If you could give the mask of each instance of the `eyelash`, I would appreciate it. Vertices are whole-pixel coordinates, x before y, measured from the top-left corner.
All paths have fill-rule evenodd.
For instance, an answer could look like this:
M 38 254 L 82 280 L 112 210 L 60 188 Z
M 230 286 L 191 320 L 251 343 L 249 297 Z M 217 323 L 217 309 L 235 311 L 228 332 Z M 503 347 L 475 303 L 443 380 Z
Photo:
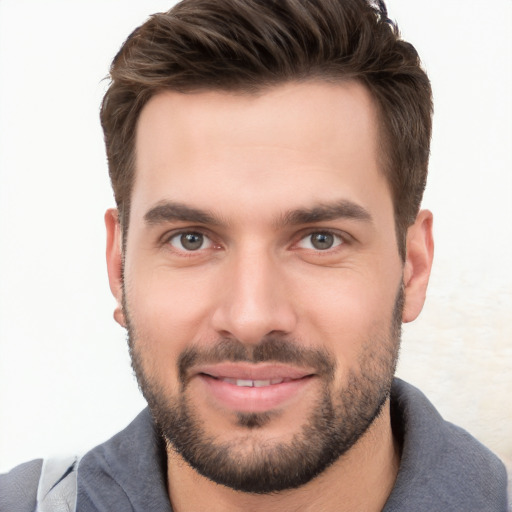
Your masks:
M 217 249 L 221 248 L 221 244 L 215 242 L 214 237 L 208 232 L 201 228 L 191 228 L 187 229 L 183 229 L 169 233 L 162 237 L 160 244 L 167 247 L 174 252 L 184 257 L 192 257 L 199 254 L 203 251 L 209 249 Z M 336 239 L 339 239 L 339 243 L 326 249 L 304 248 L 304 250 L 311 251 L 319 255 L 327 255 L 339 250 L 344 246 L 350 243 L 350 237 L 347 233 L 329 229 L 311 229 L 301 233 L 296 237 L 296 241 L 292 243 L 292 247 L 296 247 L 308 238 L 315 234 L 319 234 L 332 236 Z M 200 248 L 196 250 L 177 249 L 171 245 L 171 241 L 178 237 L 187 234 L 196 234 L 201 235 L 210 241 L 211 246 L 204 249 Z
M 309 251 L 319 256 L 328 256 L 343 249 L 343 247 L 349 244 L 352 238 L 347 233 L 329 229 L 311 229 L 301 233 L 298 238 L 297 242 L 294 242 L 293 246 L 298 246 L 302 242 L 306 240 L 313 235 L 318 234 L 331 236 L 339 240 L 339 243 L 333 242 L 337 245 L 325 249 L 307 248 L 303 249 Z
M 210 234 L 199 228 L 190 228 L 176 231 L 167 234 L 162 238 L 161 245 L 171 247 L 174 252 L 178 253 L 183 256 L 192 256 L 195 254 L 199 254 L 203 249 L 191 250 L 181 249 L 174 248 L 171 243 L 172 240 L 178 237 L 185 235 L 200 235 L 209 240 L 213 248 L 217 247 L 220 245 L 215 243 L 214 238 Z

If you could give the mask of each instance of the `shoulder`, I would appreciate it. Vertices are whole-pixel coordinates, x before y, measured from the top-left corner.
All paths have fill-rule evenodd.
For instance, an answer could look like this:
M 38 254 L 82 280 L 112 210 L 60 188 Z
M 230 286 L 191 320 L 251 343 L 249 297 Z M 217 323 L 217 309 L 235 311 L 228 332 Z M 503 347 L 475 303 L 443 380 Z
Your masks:
M 135 419 L 130 425 L 107 441 L 85 454 L 81 460 L 78 472 L 78 510 L 100 510 L 110 511 L 147 510 L 170 511 L 169 497 L 167 491 L 165 445 L 149 412 L 146 408 Z
M 18 465 L 9 472 L 0 475 L 0 512 L 32 512 L 36 509 L 37 491 L 43 463 L 43 459 L 37 459 Z
M 40 459 L 28 462 L 17 467 L 5 475 L 0 475 L 0 512 L 32 512 L 36 510 L 75 510 L 76 500 L 76 480 L 79 457 Z
M 0 476 L 0 512 L 33 512 L 39 510 L 106 510 L 110 512 L 114 510 L 170 510 L 166 488 L 165 467 L 165 450 L 148 411 L 145 410 L 125 429 L 106 442 L 92 449 L 83 456 L 55 459 L 40 459 L 21 464 L 9 472 Z
M 463 429 L 444 420 L 424 394 L 414 387 L 397 379 L 393 384 L 391 400 L 393 428 L 402 439 L 402 460 L 395 487 L 390 497 L 386 510 L 447 511 L 478 511 L 485 510 L 501 512 L 506 509 L 506 473 L 503 463 L 489 450 Z

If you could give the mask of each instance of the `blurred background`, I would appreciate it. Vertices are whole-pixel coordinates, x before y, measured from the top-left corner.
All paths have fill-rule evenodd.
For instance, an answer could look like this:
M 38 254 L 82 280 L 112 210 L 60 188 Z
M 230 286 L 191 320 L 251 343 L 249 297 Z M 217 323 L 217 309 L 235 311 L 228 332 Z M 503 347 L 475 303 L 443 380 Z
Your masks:
M 124 428 L 144 405 L 131 372 L 124 331 L 112 320 L 114 302 L 108 287 L 104 255 L 103 212 L 114 203 L 110 188 L 98 113 L 110 62 L 127 35 L 153 12 L 167 10 L 175 2 L 158 0 L 0 0 L 0 473 L 30 458 L 82 453 Z M 446 419 L 462 426 L 505 459 L 512 460 L 512 102 L 512 1 L 496 0 L 484 4 L 476 0 L 388 0 L 389 16 L 397 21 L 404 37 L 416 46 L 433 83 L 435 110 L 430 176 L 423 206 L 435 212 L 436 255 L 427 303 L 419 320 L 405 327 L 398 375 L 422 389 Z

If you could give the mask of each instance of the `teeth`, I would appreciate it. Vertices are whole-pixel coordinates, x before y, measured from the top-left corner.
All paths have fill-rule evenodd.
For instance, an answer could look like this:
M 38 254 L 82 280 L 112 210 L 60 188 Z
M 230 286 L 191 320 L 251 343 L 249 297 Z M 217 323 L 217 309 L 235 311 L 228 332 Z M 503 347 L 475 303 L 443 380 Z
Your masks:
M 254 381 L 253 382 L 253 387 L 260 387 L 272 385 L 270 380 L 256 380 Z
M 254 386 L 254 381 L 250 380 L 239 379 L 234 383 L 238 386 L 243 387 L 250 387 Z
M 285 381 L 287 381 L 290 379 L 285 379 L 259 380 L 237 379 L 227 378 L 223 378 L 222 381 L 238 386 L 243 387 L 263 387 L 276 384 L 279 384 Z

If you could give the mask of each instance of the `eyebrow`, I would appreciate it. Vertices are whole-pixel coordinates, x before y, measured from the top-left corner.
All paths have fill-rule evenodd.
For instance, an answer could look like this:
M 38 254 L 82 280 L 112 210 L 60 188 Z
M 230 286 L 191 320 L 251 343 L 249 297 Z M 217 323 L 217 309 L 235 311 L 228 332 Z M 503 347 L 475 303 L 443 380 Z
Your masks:
M 343 218 L 371 223 L 373 219 L 370 213 L 363 207 L 349 200 L 342 200 L 332 203 L 319 204 L 310 208 L 299 208 L 284 213 L 275 225 L 290 225 L 311 224 Z M 144 219 L 148 225 L 155 225 L 163 223 L 180 221 L 217 226 L 226 224 L 210 212 L 186 205 L 182 203 L 171 201 L 162 201 L 146 212 Z
M 341 200 L 336 202 L 320 204 L 311 208 L 302 208 L 285 213 L 282 219 L 283 224 L 287 225 L 310 224 L 344 218 L 369 223 L 373 221 L 372 217 L 368 210 L 358 204 L 348 200 Z
M 200 224 L 214 225 L 218 225 L 222 224 L 220 220 L 210 213 L 203 210 L 188 206 L 182 203 L 169 201 L 165 201 L 159 203 L 145 213 L 144 220 L 149 225 L 154 225 L 167 222 L 179 221 L 192 222 Z

